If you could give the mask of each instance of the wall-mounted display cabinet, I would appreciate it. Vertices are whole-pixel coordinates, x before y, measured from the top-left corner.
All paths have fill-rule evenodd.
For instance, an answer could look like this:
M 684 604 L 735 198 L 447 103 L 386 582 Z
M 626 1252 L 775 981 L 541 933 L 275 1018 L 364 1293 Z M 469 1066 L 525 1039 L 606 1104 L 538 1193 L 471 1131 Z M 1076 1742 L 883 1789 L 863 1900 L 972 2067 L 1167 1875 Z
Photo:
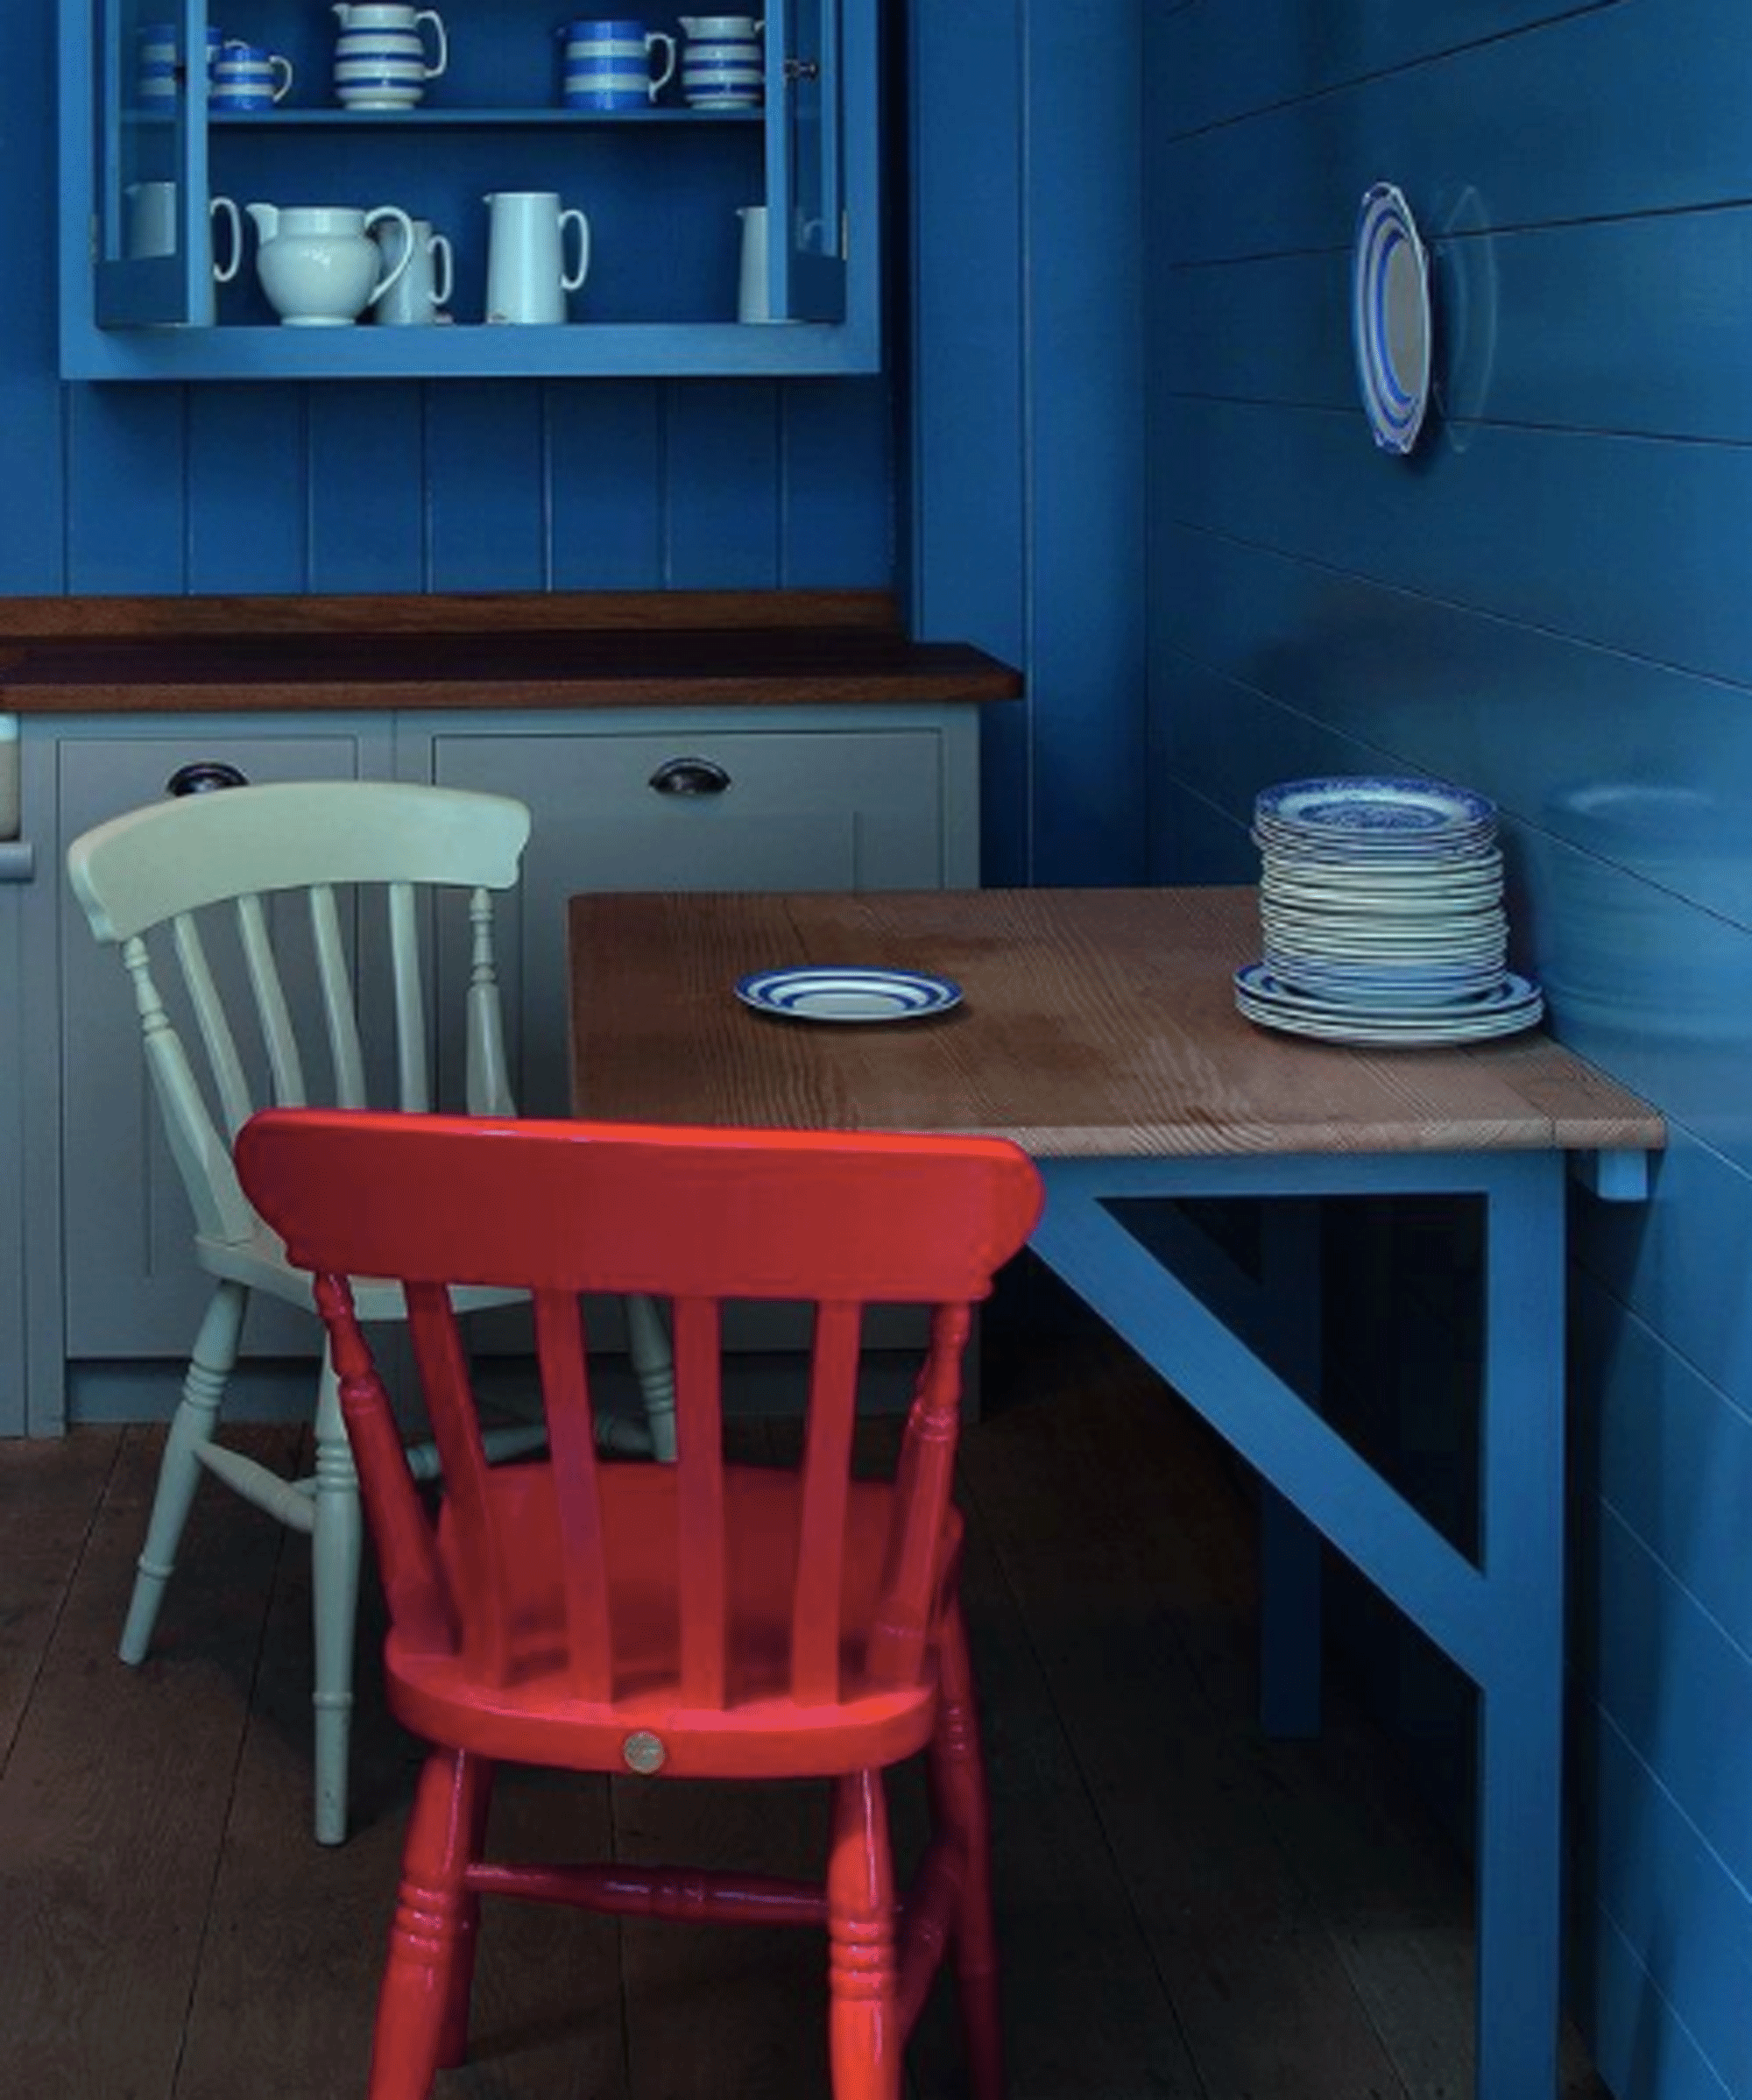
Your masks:
M 60 348 L 62 376 L 81 380 L 825 374 L 880 368 L 879 0 L 768 0 L 758 33 L 762 79 L 757 100 L 738 106 L 686 98 L 688 30 L 727 18 L 646 14 L 645 27 L 675 38 L 682 59 L 654 101 L 613 110 L 568 107 L 563 98 L 567 9 L 555 0 L 443 0 L 444 69 L 397 107 L 342 105 L 336 49 L 353 19 L 413 14 L 384 5 L 343 9 L 309 0 L 59 0 L 61 131 Z M 269 301 L 258 267 L 268 216 L 250 206 L 367 212 L 388 204 L 427 223 L 450 244 L 453 284 L 442 316 L 426 325 L 392 325 L 378 317 L 388 301 L 340 326 L 286 322 Z M 559 322 L 487 322 L 491 197 L 548 193 L 589 221 L 589 267 Z M 182 53 L 205 53 L 242 42 L 286 60 L 291 84 L 271 107 L 230 110 L 215 95 L 207 59 L 189 67 Z M 766 208 L 762 321 L 738 321 L 746 208 Z M 567 230 L 564 264 L 576 275 L 576 227 Z

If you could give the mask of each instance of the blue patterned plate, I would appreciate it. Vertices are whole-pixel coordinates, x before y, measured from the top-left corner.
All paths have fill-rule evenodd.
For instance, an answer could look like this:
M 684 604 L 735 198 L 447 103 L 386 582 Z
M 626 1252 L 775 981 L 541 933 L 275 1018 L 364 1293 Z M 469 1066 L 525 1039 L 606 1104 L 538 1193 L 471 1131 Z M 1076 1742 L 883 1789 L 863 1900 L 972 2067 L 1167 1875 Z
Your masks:
M 961 1002 L 962 989 L 950 979 L 922 973 L 858 966 L 801 965 L 754 972 L 736 981 L 736 997 L 757 1011 L 785 1018 L 840 1023 L 882 1022 L 918 1018 L 947 1011 Z
M 1447 783 L 1426 780 L 1343 776 L 1286 782 L 1261 791 L 1255 800 L 1255 820 L 1261 830 L 1279 839 L 1344 842 L 1347 845 L 1459 839 L 1494 826 L 1495 808 L 1487 798 Z
M 1402 194 L 1391 184 L 1380 183 L 1367 191 L 1360 208 L 1353 261 L 1353 345 L 1360 393 L 1375 444 L 1385 450 L 1403 456 L 1412 450 L 1424 421 L 1430 388 L 1431 354 L 1431 315 L 1426 253 Z

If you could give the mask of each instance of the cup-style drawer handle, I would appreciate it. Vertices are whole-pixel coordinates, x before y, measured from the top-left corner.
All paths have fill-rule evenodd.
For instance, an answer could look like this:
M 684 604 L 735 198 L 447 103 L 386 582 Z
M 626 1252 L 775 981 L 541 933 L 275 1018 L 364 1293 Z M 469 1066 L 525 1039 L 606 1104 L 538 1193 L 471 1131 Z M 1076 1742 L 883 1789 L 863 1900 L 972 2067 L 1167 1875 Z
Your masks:
M 647 784 L 659 794 L 683 796 L 710 796 L 724 793 L 732 784 L 730 774 L 715 761 L 696 757 L 676 757 L 661 764 L 651 776 Z
M 215 760 L 193 761 L 178 768 L 166 783 L 168 795 L 178 796 L 248 785 L 246 777 L 241 770 L 228 762 Z

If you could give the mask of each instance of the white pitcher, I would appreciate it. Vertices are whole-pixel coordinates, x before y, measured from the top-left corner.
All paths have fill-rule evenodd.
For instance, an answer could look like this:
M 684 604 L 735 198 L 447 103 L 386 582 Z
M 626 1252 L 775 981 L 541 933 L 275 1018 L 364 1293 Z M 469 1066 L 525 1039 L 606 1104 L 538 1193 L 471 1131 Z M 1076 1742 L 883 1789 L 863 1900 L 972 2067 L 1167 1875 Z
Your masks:
M 489 323 L 562 323 L 567 318 L 566 294 L 583 286 L 591 255 L 589 222 L 582 210 L 563 207 L 556 193 L 516 192 L 489 194 L 484 200 L 490 209 L 489 255 L 485 321 Z M 577 235 L 576 262 L 571 272 L 563 267 L 563 235 L 569 223 Z
M 382 297 L 406 271 L 414 247 L 409 216 L 399 207 L 386 205 L 363 210 L 350 207 L 279 207 L 254 202 L 244 208 L 258 232 L 258 273 L 266 297 L 286 326 L 340 326 L 354 324 L 359 315 Z M 386 222 L 398 225 L 401 236 L 396 261 L 392 265 L 370 235 L 373 228 Z

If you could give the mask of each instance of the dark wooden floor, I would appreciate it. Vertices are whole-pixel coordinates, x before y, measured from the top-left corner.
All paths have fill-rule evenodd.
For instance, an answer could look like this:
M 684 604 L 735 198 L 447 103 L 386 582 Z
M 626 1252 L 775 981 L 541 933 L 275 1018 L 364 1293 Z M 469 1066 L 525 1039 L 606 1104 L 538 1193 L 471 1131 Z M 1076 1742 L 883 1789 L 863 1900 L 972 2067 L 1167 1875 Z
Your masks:
M 1244 1495 L 1196 1423 L 1118 1347 L 1084 1333 L 992 1353 L 988 1418 L 964 1438 L 961 1486 L 971 1540 L 965 1588 L 987 1727 L 1013 2100 L 1447 2100 L 1471 2091 L 1470 1946 L 1466 1878 L 1388 1750 L 1336 1688 L 1317 1744 L 1267 1743 L 1254 1727 L 1249 1516 Z M 356 1835 L 324 1852 L 308 1841 L 307 1555 L 231 1496 L 208 1490 L 149 1665 L 130 1672 L 113 1653 L 159 1445 L 155 1432 L 83 1431 L 60 1444 L 0 1446 L 0 2092 L 38 2100 L 306 2100 L 363 2092 L 374 1985 L 417 1749 L 375 1703 L 367 1639 L 355 1763 Z M 800 2100 L 824 2091 L 820 1948 L 809 1935 L 611 1922 L 508 1904 L 488 1911 L 475 1999 L 473 2062 L 439 2081 L 446 2098 Z M 814 1790 L 766 1795 L 628 1781 L 558 1784 L 505 1775 L 494 1814 L 500 1847 L 809 1868 L 822 1816 Z M 961 2091 L 952 2018 L 940 1992 L 908 2051 L 914 2100 Z M 909 1774 L 894 1787 L 901 1840 L 918 1825 L 919 1793 Z M 1604 2094 L 1572 2050 L 1565 2093 Z M 258 1430 L 256 1442 L 292 1452 L 294 1432 Z

